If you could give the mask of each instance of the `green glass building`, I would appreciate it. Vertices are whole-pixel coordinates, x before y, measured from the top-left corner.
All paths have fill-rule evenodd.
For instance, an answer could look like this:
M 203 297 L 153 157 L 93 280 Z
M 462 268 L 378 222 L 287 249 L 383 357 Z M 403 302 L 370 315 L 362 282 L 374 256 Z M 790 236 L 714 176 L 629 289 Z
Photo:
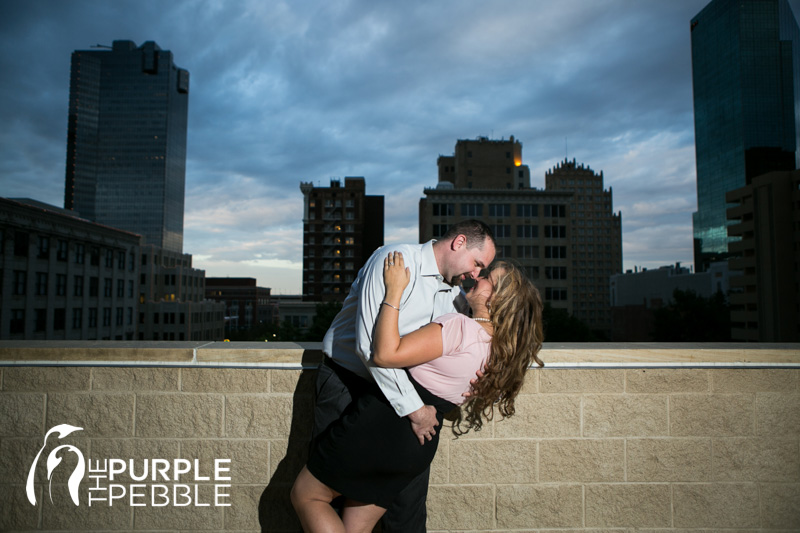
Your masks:
M 775 170 L 793 170 L 798 168 L 800 117 L 800 32 L 787 0 L 713 0 L 691 22 L 692 62 L 694 101 L 698 209 L 693 215 L 695 271 L 704 271 L 710 262 L 728 259 L 728 244 L 725 193 L 749 184 L 754 177 Z
M 119 40 L 109 49 L 79 50 L 72 53 L 70 88 L 65 195 L 65 208 L 76 211 L 82 217 L 98 223 L 144 235 L 146 243 L 175 252 L 182 253 L 189 79 L 189 72 L 175 66 L 171 52 L 161 50 L 155 42 L 149 41 L 138 47 L 133 42 Z

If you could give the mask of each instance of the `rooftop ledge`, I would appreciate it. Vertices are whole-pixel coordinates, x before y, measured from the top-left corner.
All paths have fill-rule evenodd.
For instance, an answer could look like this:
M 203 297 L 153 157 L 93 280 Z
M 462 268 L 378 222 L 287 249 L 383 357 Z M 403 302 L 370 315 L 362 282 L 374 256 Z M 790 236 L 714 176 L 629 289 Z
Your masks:
M 165 342 L 154 341 L 0 341 L 0 366 L 153 366 L 209 368 L 251 368 L 296 370 L 315 368 L 323 356 L 320 342 L 303 343 L 281 342 Z M 546 343 L 539 354 L 547 368 L 562 369 L 603 368 L 800 368 L 800 344 L 687 343 Z

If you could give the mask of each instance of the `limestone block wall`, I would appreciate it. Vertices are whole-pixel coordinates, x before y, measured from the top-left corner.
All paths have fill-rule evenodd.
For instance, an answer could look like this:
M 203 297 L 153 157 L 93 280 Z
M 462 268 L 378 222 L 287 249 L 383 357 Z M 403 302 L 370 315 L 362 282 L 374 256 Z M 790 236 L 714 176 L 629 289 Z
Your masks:
M 663 347 L 628 345 L 549 346 L 541 353 L 548 367 L 531 370 L 513 418 L 489 422 L 482 431 L 455 439 L 446 428 L 432 469 L 428 501 L 428 531 L 706 531 L 800 531 L 800 346 Z M 256 346 L 232 343 L 151 345 L 147 343 L 25 344 L 0 343 L 0 531 L 300 531 L 288 498 L 288 490 L 307 453 L 318 345 Z M 77 490 L 78 506 L 72 502 L 68 480 L 80 462 L 77 449 L 89 464 Z M 115 460 L 116 475 L 91 469 L 95 460 Z M 82 428 L 60 438 L 51 429 L 62 424 Z M 47 456 L 61 456 L 48 480 Z M 26 490 L 32 464 L 33 505 Z M 88 505 L 91 494 L 101 499 Z

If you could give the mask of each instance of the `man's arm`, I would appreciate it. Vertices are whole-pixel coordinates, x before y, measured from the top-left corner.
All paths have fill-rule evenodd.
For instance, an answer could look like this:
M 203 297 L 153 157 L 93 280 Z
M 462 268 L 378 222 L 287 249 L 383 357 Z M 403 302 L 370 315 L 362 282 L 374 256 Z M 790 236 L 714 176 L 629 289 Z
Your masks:
M 383 257 L 374 253 L 365 266 L 360 288 L 356 321 L 356 352 L 359 356 L 389 402 L 399 416 L 407 416 L 423 408 L 423 403 L 403 369 L 393 369 L 377 367 L 371 360 L 372 341 L 375 324 L 385 292 L 383 280 Z M 416 276 L 412 272 L 412 280 L 406 290 L 412 290 Z

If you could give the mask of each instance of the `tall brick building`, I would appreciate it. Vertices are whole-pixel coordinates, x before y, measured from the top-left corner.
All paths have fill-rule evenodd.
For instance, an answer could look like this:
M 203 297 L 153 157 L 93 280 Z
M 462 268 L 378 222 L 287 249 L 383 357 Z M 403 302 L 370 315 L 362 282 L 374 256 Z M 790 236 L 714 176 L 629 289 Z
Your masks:
M 361 177 L 346 177 L 342 188 L 341 180 L 332 179 L 329 187 L 316 187 L 311 183 L 301 183 L 300 187 L 304 196 L 303 237 L 303 301 L 343 301 L 359 270 L 375 249 L 383 245 L 384 233 L 384 196 L 366 196 L 365 178 Z

